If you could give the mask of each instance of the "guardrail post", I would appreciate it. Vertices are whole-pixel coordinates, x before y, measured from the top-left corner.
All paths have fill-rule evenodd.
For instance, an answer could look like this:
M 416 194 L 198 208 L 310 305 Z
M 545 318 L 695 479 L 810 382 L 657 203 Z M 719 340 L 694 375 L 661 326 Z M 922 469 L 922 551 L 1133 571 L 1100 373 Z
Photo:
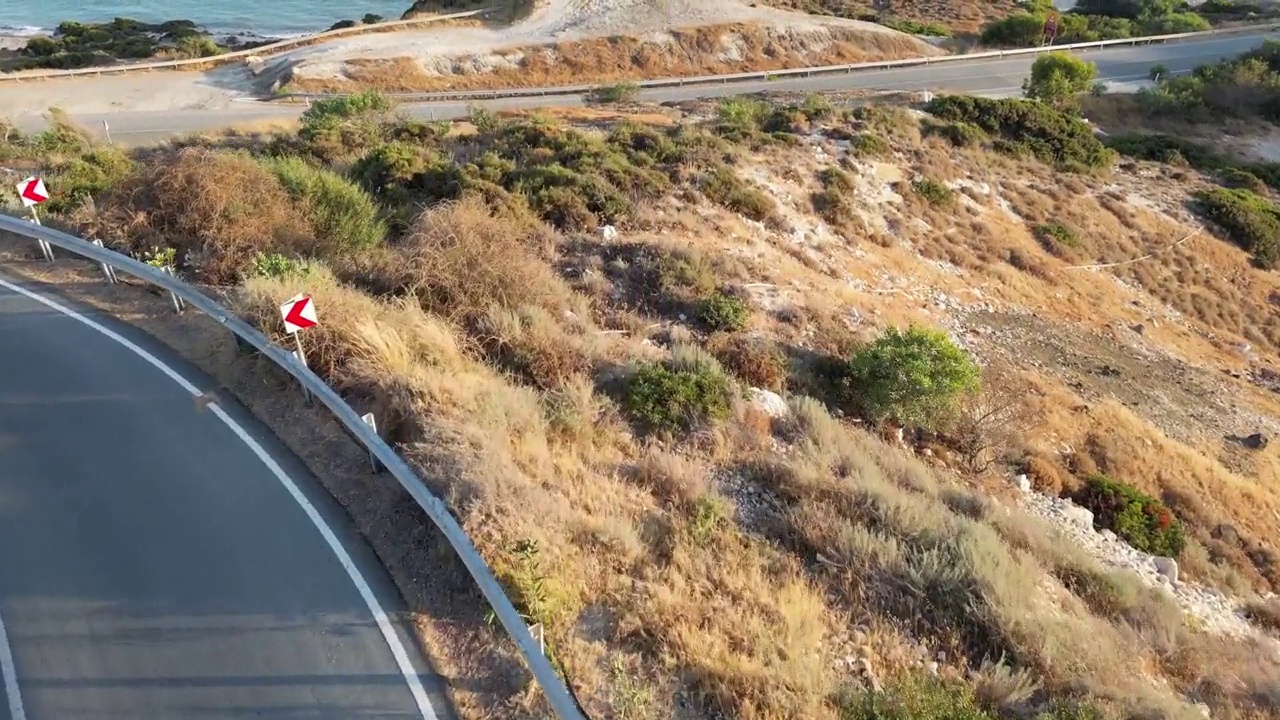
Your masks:
M 184 299 L 174 292 L 170 291 L 170 293 L 176 312 L 180 314 L 185 310 L 186 304 Z M 166 266 L 161 270 L 170 276 L 176 278 L 176 274 L 172 266 Z
M 106 262 L 102 262 L 100 265 L 106 279 L 111 284 L 116 284 L 119 282 L 113 266 Z M 105 247 L 100 239 L 95 239 L 91 241 L 97 246 L 101 248 Z
M 370 449 L 369 455 L 372 471 L 376 474 L 381 472 L 384 468 L 378 460 L 374 452 Z M 376 418 L 372 412 L 364 414 L 361 419 L 376 433 L 378 432 Z

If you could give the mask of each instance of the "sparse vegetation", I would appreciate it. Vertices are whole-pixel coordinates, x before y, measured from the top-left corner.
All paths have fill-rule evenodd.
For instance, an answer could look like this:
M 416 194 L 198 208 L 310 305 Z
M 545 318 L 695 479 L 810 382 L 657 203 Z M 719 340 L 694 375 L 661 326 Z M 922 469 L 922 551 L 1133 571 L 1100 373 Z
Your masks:
M 461 522 L 593 716 L 626 717 L 1081 719 L 1195 716 L 1186 698 L 1204 698 L 1215 717 L 1265 717 L 1276 709 L 1267 691 L 1278 669 L 1263 652 L 1198 629 L 1169 598 L 1100 563 L 1005 500 L 1010 475 L 1024 473 L 1038 490 L 1072 496 L 1094 509 L 1096 521 L 1144 550 L 1177 556 L 1185 579 L 1240 591 L 1280 587 L 1267 486 L 1241 478 L 1273 472 L 1269 453 L 1231 447 L 1217 455 L 1174 423 L 1188 406 L 1235 432 L 1241 423 L 1206 386 L 1230 385 L 1231 403 L 1266 413 L 1268 395 L 1216 370 L 1239 362 L 1229 347 L 1246 338 L 1269 364 L 1280 337 L 1265 321 L 1279 282 L 1218 242 L 1169 246 L 1189 220 L 1166 209 L 1195 192 L 1245 193 L 1204 183 L 1272 182 L 1271 166 L 1156 138 L 1098 138 L 1076 118 L 1035 101 L 937 98 L 921 122 L 898 106 L 842 107 L 816 95 L 784 104 L 739 98 L 708 106 L 710 122 L 568 121 L 473 112 L 471 126 L 406 121 L 374 94 L 313 106 L 296 135 L 190 141 L 133 154 L 100 147 L 68 123 L 36 136 L 4 131 L 6 165 L 66 167 L 51 218 L 215 288 L 242 315 L 281 342 L 279 302 L 302 290 L 314 296 L 326 320 L 302 337 L 312 369 L 377 414 L 381 429 Z M 399 497 L 375 507 L 373 483 L 342 475 L 345 501 L 410 598 L 423 597 L 429 523 Z M 462 716 L 532 718 L 545 713 L 518 673 L 484 673 L 495 693 Z M 1143 196 L 1143 178 L 1128 160 L 1103 178 L 1117 151 L 1131 158 L 1186 161 L 1186 167 L 1161 167 L 1160 194 Z M 468 650 L 519 667 L 493 630 L 476 627 Z M 1138 342 L 1213 364 L 1211 384 L 1163 353 L 1127 353 Z M 1059 255 L 1078 263 L 1125 263 L 1114 274 L 1061 272 Z M 244 364 L 250 394 L 279 385 L 262 367 Z M 936 679 L 918 660 L 941 658 Z M 1093 331 L 1107 321 L 1123 342 Z M 1161 303 L 1182 313 L 1166 324 Z

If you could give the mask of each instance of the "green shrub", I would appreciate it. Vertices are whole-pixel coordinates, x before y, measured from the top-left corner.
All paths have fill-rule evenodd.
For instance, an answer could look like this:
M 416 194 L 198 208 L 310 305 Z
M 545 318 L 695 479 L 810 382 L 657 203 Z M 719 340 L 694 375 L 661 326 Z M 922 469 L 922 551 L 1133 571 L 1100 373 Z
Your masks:
M 1048 250 L 1053 251 L 1062 246 L 1074 248 L 1079 247 L 1080 241 L 1074 230 L 1058 221 L 1054 220 L 1049 222 L 1037 225 L 1033 229 L 1033 233 Z
M 376 91 L 363 91 L 344 97 L 327 98 L 316 101 L 303 113 L 298 134 L 312 153 L 325 160 L 333 160 L 354 155 L 362 152 L 375 145 L 380 139 L 381 132 L 380 123 L 392 107 L 391 101 Z
M 1264 269 L 1273 269 L 1280 258 L 1280 205 L 1244 189 L 1213 188 L 1197 192 L 1195 207 L 1204 217 L 1221 227 L 1231 241 L 1251 254 L 1256 265 Z
M 80 205 L 87 199 L 107 190 L 126 178 L 133 169 L 133 162 L 127 154 L 117 148 L 99 147 L 90 150 L 75 158 L 55 165 L 49 179 L 50 188 L 54 192 L 45 208 L 51 213 L 64 213 Z
M 662 363 L 640 365 L 627 381 L 623 399 L 624 408 L 633 421 L 646 431 L 672 433 L 691 428 L 703 423 L 727 417 L 730 409 L 731 386 L 726 376 L 709 368 L 673 370 Z
M 1094 168 L 1107 167 L 1115 160 L 1115 153 L 1104 145 L 1081 119 L 1043 103 L 1020 99 L 994 99 L 949 95 L 935 98 L 925 107 L 929 113 L 943 120 L 969 123 L 1002 140 L 995 145 L 997 149 L 1014 154 L 1028 152 L 1045 162 L 1067 169 L 1079 166 Z
M 1040 14 L 1018 13 L 989 23 L 984 27 L 979 40 L 984 45 L 992 47 L 1030 47 L 1039 45 L 1044 37 L 1045 16 Z
M 890 153 L 891 147 L 888 141 L 876 134 L 863 132 L 856 134 L 850 139 L 849 153 L 856 157 L 881 157 Z
M 906 19 L 890 19 L 879 20 L 880 24 L 905 33 L 921 36 L 948 38 L 952 36 L 951 29 L 939 23 L 922 22 Z
M 858 412 L 876 424 L 891 420 L 901 424 L 935 428 L 950 418 L 962 396 L 977 390 L 980 372 L 977 366 L 962 349 L 953 343 L 945 333 L 913 325 L 905 331 L 890 326 L 880 338 L 858 350 L 838 372 L 837 398 L 843 397 L 850 399 Z
M 1097 78 L 1097 65 L 1064 52 L 1050 52 L 1037 57 L 1033 63 L 1030 76 L 1023 86 L 1024 93 L 1027 98 L 1041 101 L 1059 107 L 1073 107 L 1077 96 L 1089 90 Z
M 1093 512 L 1095 524 L 1111 530 L 1135 548 L 1149 554 L 1177 558 L 1184 548 L 1186 540 L 1182 526 L 1162 502 L 1143 493 L 1135 487 L 1103 475 L 1090 476 L 1074 497 L 1074 501 Z
M 371 196 L 354 183 L 331 171 L 313 166 L 300 158 L 270 158 L 263 162 L 300 206 L 311 222 L 315 236 L 332 252 L 341 252 L 377 246 L 386 240 L 387 228 L 380 218 L 377 205 Z
M 754 98 L 744 97 L 731 97 L 720 100 L 717 110 L 716 133 L 728 139 L 738 141 L 749 140 L 757 137 L 764 121 L 772 114 L 773 108 L 766 102 Z
M 1267 183 L 1253 173 L 1239 168 L 1231 168 L 1226 170 L 1221 174 L 1220 181 L 1225 187 L 1246 190 L 1259 195 L 1265 194 L 1268 189 Z
M 711 200 L 750 219 L 763 222 L 772 219 L 777 213 L 777 205 L 773 198 L 752 184 L 740 177 L 732 168 L 722 166 L 713 170 L 702 183 L 702 191 Z
M 1207 146 L 1185 139 L 1159 133 L 1145 134 L 1114 135 L 1106 140 L 1108 145 L 1123 155 L 1143 160 L 1190 166 L 1200 170 L 1211 170 L 1223 167 L 1225 162 L 1217 153 Z
M 634 101 L 640 92 L 640 88 L 637 84 L 630 82 L 625 82 L 609 86 L 599 87 L 588 93 L 587 101 L 597 103 L 621 103 Z
M 954 191 L 942 183 L 927 177 L 912 180 L 911 189 L 933 207 L 950 207 L 954 202 Z
M 698 321 L 712 331 L 724 331 L 733 332 L 745 328 L 750 317 L 750 309 L 744 299 L 718 291 L 698 302 L 696 313 Z
M 939 122 L 935 120 L 926 120 L 922 125 L 922 129 L 925 135 L 942 137 L 956 147 L 973 147 L 978 145 L 986 139 L 986 135 L 979 127 L 967 122 Z
M 960 681 L 939 679 L 913 674 L 893 683 L 882 691 L 858 692 L 843 700 L 840 710 L 840 720 L 996 720 L 996 718 L 979 707 L 972 687 Z
M 298 261 L 282 254 L 274 252 L 270 253 L 259 253 L 254 257 L 252 267 L 249 274 L 253 277 L 280 279 L 297 275 L 303 271 L 303 265 Z

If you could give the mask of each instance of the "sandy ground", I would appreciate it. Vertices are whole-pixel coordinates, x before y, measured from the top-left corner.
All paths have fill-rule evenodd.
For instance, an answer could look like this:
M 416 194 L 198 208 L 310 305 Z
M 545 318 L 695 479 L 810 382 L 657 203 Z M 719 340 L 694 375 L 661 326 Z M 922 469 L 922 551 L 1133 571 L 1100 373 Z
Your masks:
M 669 30 L 715 24 L 748 23 L 784 27 L 798 31 L 837 27 L 900 35 L 895 31 L 876 24 L 750 6 L 734 0 L 550 0 L 526 20 L 506 28 L 462 28 L 414 30 L 401 33 L 355 36 L 298 50 L 281 59 L 296 65 L 295 72 L 310 77 L 338 76 L 347 60 L 398 57 L 411 57 L 429 69 L 437 61 L 485 54 L 516 47 L 576 41 L 599 37 L 620 36 L 647 37 L 660 42 Z
M 463 57 L 475 58 L 474 70 L 485 71 L 484 55 L 505 49 L 621 35 L 663 42 L 670 30 L 711 24 L 744 23 L 774 26 L 798 32 L 834 27 L 908 37 L 876 24 L 819 17 L 752 6 L 733 0 L 550 0 L 524 21 L 505 28 L 456 27 L 354 36 L 303 48 L 273 58 L 265 69 L 269 75 L 287 71 L 309 78 L 340 77 L 347 61 L 386 58 L 411 58 L 429 72 L 434 66 L 446 66 Z M 252 77 L 239 64 L 208 72 L 164 72 L 19 83 L 0 83 L 0 118 L 30 122 L 55 105 L 74 115 L 119 111 L 162 112 L 196 109 L 217 109 L 256 92 Z M 17 41 L 21 38 L 0 38 L 0 48 Z M 921 52 L 929 52 L 929 47 L 921 42 Z

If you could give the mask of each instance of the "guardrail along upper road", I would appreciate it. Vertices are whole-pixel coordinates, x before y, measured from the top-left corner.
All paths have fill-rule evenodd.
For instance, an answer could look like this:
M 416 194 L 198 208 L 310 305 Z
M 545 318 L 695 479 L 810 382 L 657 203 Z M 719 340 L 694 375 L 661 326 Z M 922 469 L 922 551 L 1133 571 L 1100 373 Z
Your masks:
M 1001 96 L 1018 94 L 1035 58 L 1030 55 L 1014 55 L 1001 59 L 954 60 L 943 63 L 808 77 L 787 76 L 779 79 L 643 89 L 638 96 L 641 101 L 664 102 L 768 91 L 898 90 L 930 90 Z M 1161 63 L 1173 73 L 1186 73 L 1198 65 L 1232 57 L 1257 46 L 1277 33 L 1271 30 L 1131 46 L 1117 46 L 1076 52 L 1097 64 L 1102 82 L 1131 82 L 1145 79 L 1151 66 Z M 108 121 L 115 142 L 139 144 L 242 123 L 297 118 L 303 110 L 301 106 L 246 102 L 219 109 L 196 109 L 167 112 L 122 112 L 77 114 L 74 118 L 92 130 L 101 131 L 102 121 Z M 405 103 L 400 109 L 412 116 L 427 119 L 465 118 L 469 104 L 481 104 L 494 110 L 581 105 L 584 100 L 578 95 L 540 95 L 541 89 L 515 90 L 520 96 L 483 100 L 484 92 L 460 99 Z M 39 121 L 28 120 L 26 127 L 35 128 Z M 0 89 L 0 105 L 4 92 L 13 90 Z
M 303 718 L 451 719 L 414 641 L 396 617 L 403 609 L 390 579 L 331 497 L 271 435 L 223 393 L 208 408 L 198 409 L 192 395 L 215 383 L 133 328 L 40 294 L 33 288 L 0 277 L 0 616 L 0 668 L 3 679 L 0 718 L 16 720 Z

